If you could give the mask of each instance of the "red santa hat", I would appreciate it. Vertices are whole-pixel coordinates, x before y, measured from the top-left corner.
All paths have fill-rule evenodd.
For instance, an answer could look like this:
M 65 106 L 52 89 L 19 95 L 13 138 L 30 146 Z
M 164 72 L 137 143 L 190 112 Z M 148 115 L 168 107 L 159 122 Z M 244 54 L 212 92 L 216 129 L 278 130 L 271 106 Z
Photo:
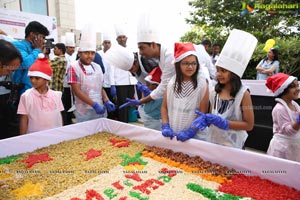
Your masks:
M 197 56 L 195 48 L 193 44 L 194 43 L 188 42 L 190 43 L 175 43 L 174 52 L 174 56 L 175 58 L 174 63 L 179 62 L 186 57 L 190 55 L 194 55 Z
M 145 79 L 146 81 L 151 83 L 152 84 L 160 84 L 161 80 L 162 71 L 161 71 L 160 67 L 157 67 L 155 68 L 150 72 L 148 76 L 145 77 Z
M 277 96 L 281 94 L 294 80 L 297 80 L 297 78 L 293 76 L 290 76 L 286 74 L 282 73 L 278 73 L 274 75 L 267 78 L 266 83 L 267 88 L 271 90 L 274 94 L 274 96 Z
M 52 70 L 49 63 L 48 58 L 45 58 L 43 54 L 39 54 L 39 58 L 33 63 L 29 69 L 28 74 L 28 76 L 34 76 L 43 78 L 47 80 L 51 80 L 52 72 Z

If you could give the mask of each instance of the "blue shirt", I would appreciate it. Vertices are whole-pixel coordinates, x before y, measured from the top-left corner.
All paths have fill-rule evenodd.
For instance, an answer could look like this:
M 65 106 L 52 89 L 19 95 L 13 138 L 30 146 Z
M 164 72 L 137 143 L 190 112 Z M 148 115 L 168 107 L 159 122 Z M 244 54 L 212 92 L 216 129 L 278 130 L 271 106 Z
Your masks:
M 35 61 L 38 57 L 38 54 L 43 52 L 41 52 L 41 50 L 36 48 L 34 49 L 32 45 L 26 40 L 20 40 L 22 41 L 17 41 L 13 42 L 14 45 L 20 52 L 23 60 L 21 64 L 17 70 L 13 73 L 13 77 L 12 78 L 13 82 L 18 83 L 22 83 L 24 84 L 24 88 L 21 91 L 21 95 L 26 90 L 33 87 L 32 86 L 30 80 L 28 76 L 28 71 L 30 67 Z

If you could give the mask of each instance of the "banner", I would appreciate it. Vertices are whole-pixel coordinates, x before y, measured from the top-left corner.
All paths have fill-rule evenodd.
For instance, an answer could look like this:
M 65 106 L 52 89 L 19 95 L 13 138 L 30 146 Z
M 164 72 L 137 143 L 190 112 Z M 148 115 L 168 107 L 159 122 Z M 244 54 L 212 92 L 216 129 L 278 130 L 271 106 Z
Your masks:
M 16 39 L 24 39 L 25 37 L 25 29 L 28 23 L 32 21 L 37 21 L 46 26 L 49 31 L 50 35 L 46 37 L 49 38 L 53 38 L 54 42 L 58 42 L 57 37 L 58 37 L 57 28 L 57 24 L 56 17 L 41 15 L 29 13 L 1 8 L 0 9 L 0 28 L 10 36 L 11 36 Z

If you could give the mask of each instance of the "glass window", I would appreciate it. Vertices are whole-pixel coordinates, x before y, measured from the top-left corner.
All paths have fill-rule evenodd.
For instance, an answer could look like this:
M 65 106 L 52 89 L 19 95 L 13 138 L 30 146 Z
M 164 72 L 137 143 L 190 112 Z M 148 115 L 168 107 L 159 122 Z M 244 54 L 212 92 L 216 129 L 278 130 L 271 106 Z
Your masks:
M 37 14 L 44 15 L 48 15 L 47 0 L 20 0 L 21 4 L 21 11 Z

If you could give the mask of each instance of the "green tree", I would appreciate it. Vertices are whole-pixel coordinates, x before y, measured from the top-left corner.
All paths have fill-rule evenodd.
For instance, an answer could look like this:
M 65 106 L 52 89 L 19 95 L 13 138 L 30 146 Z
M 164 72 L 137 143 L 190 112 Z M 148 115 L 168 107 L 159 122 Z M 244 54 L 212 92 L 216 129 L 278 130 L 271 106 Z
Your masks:
M 270 38 L 278 37 L 282 38 L 294 36 L 300 33 L 300 5 L 297 0 L 262 0 L 252 1 L 230 0 L 194 0 L 188 3 L 195 11 L 190 13 L 191 15 L 190 19 L 186 19 L 188 24 L 194 25 L 196 29 L 204 30 L 206 34 L 214 38 L 214 35 L 228 35 L 229 31 L 234 28 L 243 30 L 251 33 L 257 37 L 261 41 L 265 41 Z M 262 8 L 269 5 L 273 6 L 284 5 L 295 8 L 287 9 L 272 9 Z M 253 8 L 253 12 L 244 10 L 248 4 L 249 8 Z
M 196 43 L 198 43 L 206 38 L 210 39 L 213 43 L 218 42 L 224 44 L 228 36 L 230 30 L 234 28 L 246 31 L 253 34 L 257 38 L 259 42 L 243 78 L 255 79 L 256 73 L 255 68 L 259 61 L 266 56 L 266 52 L 262 51 L 265 42 L 269 39 L 274 38 L 279 48 L 280 56 L 279 58 L 281 71 L 287 73 L 292 74 L 299 77 L 300 73 L 299 65 L 300 61 L 299 55 L 300 47 L 299 41 L 300 25 L 300 5 L 299 0 L 243 0 L 196 0 L 188 2 L 194 11 L 190 13 L 190 17 L 186 21 L 194 27 L 181 38 L 181 41 L 185 42 L 190 41 Z M 269 7 L 280 6 L 283 5 L 290 7 L 285 9 L 277 8 L 267 8 Z M 246 10 L 248 4 L 249 10 Z

